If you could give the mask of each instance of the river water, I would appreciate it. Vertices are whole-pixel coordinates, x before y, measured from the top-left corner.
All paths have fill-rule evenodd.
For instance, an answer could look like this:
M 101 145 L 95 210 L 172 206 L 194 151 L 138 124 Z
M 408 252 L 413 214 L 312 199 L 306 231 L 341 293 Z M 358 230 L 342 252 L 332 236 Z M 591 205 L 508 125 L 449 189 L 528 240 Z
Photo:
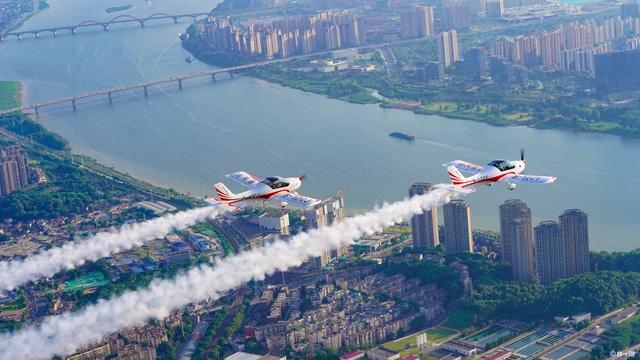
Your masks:
M 519 198 L 529 203 L 536 221 L 555 218 L 566 208 L 582 208 L 589 213 L 592 249 L 625 250 L 640 247 L 638 218 L 640 194 L 640 141 L 611 136 L 525 128 L 501 128 L 468 121 L 418 115 L 404 111 L 383 109 L 375 105 L 355 105 L 241 76 L 212 83 L 205 80 L 188 81 L 180 92 L 175 85 L 154 89 L 146 99 L 140 91 L 115 97 L 113 106 L 105 100 L 80 101 L 77 113 L 68 104 L 43 111 L 39 119 L 44 125 L 66 137 L 74 149 L 131 174 L 160 185 L 199 195 L 212 194 L 212 184 L 223 179 L 224 174 L 243 169 L 260 176 L 308 174 L 302 192 L 317 197 L 331 196 L 340 186 L 344 189 L 346 204 L 357 213 L 386 201 L 404 198 L 410 185 L 414 181 L 448 182 L 442 163 L 455 159 L 484 163 L 494 158 L 517 158 L 520 147 L 527 149 L 528 173 L 558 176 L 558 182 L 549 186 L 521 186 L 510 192 L 502 185 L 481 189 L 467 198 L 472 207 L 474 228 L 498 229 L 498 206 L 506 199 Z M 189 55 L 180 47 L 178 36 L 188 25 L 187 21 L 177 24 L 163 20 L 142 30 L 132 24 L 115 26 L 108 32 L 85 29 L 75 36 L 44 37 L 38 40 L 8 41 L 0 45 L 0 79 L 22 79 L 26 86 L 25 103 L 196 71 L 208 68 L 203 63 L 183 61 Z M 22 29 L 72 24 L 88 19 L 107 20 L 119 13 L 107 14 L 103 9 L 125 3 L 103 0 L 50 0 L 51 7 L 30 19 Z M 207 11 L 216 4 L 207 1 L 129 0 L 134 7 L 125 13 L 145 15 L 157 12 L 180 13 Z M 391 131 L 414 132 L 419 139 L 411 143 L 387 137 Z

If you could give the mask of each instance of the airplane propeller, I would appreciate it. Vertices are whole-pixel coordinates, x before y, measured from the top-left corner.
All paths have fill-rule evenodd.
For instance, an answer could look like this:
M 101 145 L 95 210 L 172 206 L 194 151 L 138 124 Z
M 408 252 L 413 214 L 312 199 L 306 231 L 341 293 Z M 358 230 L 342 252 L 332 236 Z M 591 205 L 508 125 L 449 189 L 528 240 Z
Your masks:
M 302 175 L 298 177 L 300 181 L 304 181 L 306 178 L 306 174 L 302 174 Z
M 521 161 L 524 161 L 522 162 L 526 161 L 525 158 L 525 151 L 524 149 L 520 149 L 520 155 Z

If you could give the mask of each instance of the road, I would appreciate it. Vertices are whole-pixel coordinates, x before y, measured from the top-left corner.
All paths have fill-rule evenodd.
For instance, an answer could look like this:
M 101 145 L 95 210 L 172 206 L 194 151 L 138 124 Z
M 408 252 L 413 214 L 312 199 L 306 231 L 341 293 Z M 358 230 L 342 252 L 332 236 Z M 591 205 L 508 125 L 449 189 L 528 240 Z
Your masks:
M 215 348 L 223 337 L 232 336 L 234 335 L 226 333 L 227 328 L 232 322 L 235 316 L 240 309 L 244 301 L 244 298 L 248 288 L 246 285 L 242 285 L 238 290 L 235 298 L 229 310 L 226 314 L 220 325 L 216 331 L 215 335 L 206 347 L 202 355 L 202 359 L 209 359 L 211 355 L 211 351 Z
M 571 335 L 549 347 L 545 348 L 543 353 L 536 357 L 544 360 L 544 355 L 546 355 L 561 347 L 566 344 L 583 336 L 594 330 L 598 327 L 602 327 L 608 320 L 625 311 L 631 308 L 637 308 L 637 306 L 631 306 L 629 307 L 621 308 L 601 316 L 592 321 L 590 325 L 583 329 Z
M 632 358 L 639 353 L 640 353 L 640 344 L 631 347 L 617 353 L 607 358 L 607 360 L 626 360 Z
M 205 320 L 200 322 L 194 327 L 190 336 L 189 340 L 182 344 L 178 349 L 176 353 L 176 359 L 183 360 L 190 360 L 195 352 L 198 343 L 202 338 L 208 329 L 211 322 Z

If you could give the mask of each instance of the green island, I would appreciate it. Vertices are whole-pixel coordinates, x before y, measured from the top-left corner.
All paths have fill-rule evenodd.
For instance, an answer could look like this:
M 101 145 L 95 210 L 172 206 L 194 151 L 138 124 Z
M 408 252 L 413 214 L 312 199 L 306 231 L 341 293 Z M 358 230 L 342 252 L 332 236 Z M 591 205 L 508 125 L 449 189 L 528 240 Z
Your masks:
M 124 5 L 120 6 L 110 7 L 105 9 L 105 12 L 110 13 L 118 12 L 127 10 L 133 7 L 133 5 L 129 4 L 128 5 Z

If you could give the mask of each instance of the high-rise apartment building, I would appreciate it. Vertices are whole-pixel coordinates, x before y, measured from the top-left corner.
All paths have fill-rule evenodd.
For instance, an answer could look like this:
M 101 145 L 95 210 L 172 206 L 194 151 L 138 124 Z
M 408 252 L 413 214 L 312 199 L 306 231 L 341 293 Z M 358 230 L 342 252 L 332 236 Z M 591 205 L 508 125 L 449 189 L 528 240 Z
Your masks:
M 620 15 L 622 19 L 631 18 L 636 18 L 640 16 L 640 8 L 638 2 L 634 0 L 631 0 L 621 4 L 619 8 L 620 12 Z
M 479 81 L 486 77 L 488 74 L 488 59 L 487 54 L 485 49 L 480 47 L 475 47 L 466 51 L 464 57 L 464 66 L 465 72 L 467 76 L 474 80 Z
M 531 212 L 528 206 L 520 200 L 506 200 L 499 208 L 500 218 L 500 225 L 502 240 L 502 258 L 512 266 L 512 273 L 514 281 L 525 282 L 530 282 L 536 278 L 534 262 L 534 244 L 532 230 Z
M 309 209 L 305 209 L 305 227 L 307 230 L 312 229 L 319 229 L 339 223 L 343 222 L 345 218 L 344 198 L 340 192 L 338 195 L 327 199 Z M 335 250 L 325 250 L 322 255 L 316 258 L 310 260 L 310 262 L 319 268 L 326 266 L 334 259 L 347 253 L 348 246 L 342 246 Z
M 568 277 L 590 271 L 590 257 L 588 227 L 588 216 L 584 211 L 577 209 L 569 209 L 559 216 L 559 221 L 562 231 L 562 235 L 566 248 L 566 273 Z
M 567 253 L 560 225 L 555 221 L 544 221 L 534 228 L 535 239 L 535 250 L 536 268 L 539 280 L 543 285 L 547 285 L 557 280 L 567 277 L 566 269 Z
M 337 11 L 335 12 L 322 12 L 308 16 L 287 17 L 266 23 L 250 24 L 245 28 L 234 25 L 228 17 L 220 18 L 210 17 L 204 25 L 204 34 L 207 38 L 208 45 L 214 52 L 231 54 L 254 58 L 282 58 L 315 52 L 358 46 L 365 42 L 365 33 L 361 23 L 361 18 L 354 15 L 348 11 Z
M 414 248 L 429 249 L 436 247 L 440 243 L 439 239 L 438 228 L 437 209 L 434 205 L 431 209 L 426 211 L 422 214 L 413 216 L 411 220 L 411 224 Z M 409 196 L 412 197 L 427 194 L 432 189 L 432 185 L 429 183 L 414 183 L 409 190 Z
M 469 1 L 450 0 L 443 3 L 441 10 L 441 28 L 444 30 L 469 28 L 470 24 L 471 9 Z
M 407 38 L 424 37 L 433 35 L 435 31 L 434 26 L 433 8 L 429 6 L 416 6 L 411 9 L 401 12 L 400 17 L 400 22 L 401 38 Z
M 488 0 L 486 4 L 486 16 L 487 18 L 491 18 L 498 19 L 503 17 L 504 13 L 504 8 L 505 8 L 503 0 Z
M 453 65 L 460 60 L 457 33 L 454 29 L 449 31 L 445 31 L 439 34 L 438 45 L 438 49 L 439 61 L 443 64 L 445 68 Z
M 28 184 L 28 178 L 29 172 L 26 152 L 20 147 L 16 145 L 8 146 L 9 147 L 0 148 L 0 195 L 5 195 L 21 189 Z
M 419 36 L 424 37 L 431 36 L 435 34 L 434 20 L 433 9 L 431 6 L 416 6 L 417 11 L 418 15 L 418 26 Z
M 447 252 L 473 252 L 473 241 L 471 219 L 471 210 L 469 205 L 462 200 L 453 200 L 443 206 L 445 237 L 444 242 Z

